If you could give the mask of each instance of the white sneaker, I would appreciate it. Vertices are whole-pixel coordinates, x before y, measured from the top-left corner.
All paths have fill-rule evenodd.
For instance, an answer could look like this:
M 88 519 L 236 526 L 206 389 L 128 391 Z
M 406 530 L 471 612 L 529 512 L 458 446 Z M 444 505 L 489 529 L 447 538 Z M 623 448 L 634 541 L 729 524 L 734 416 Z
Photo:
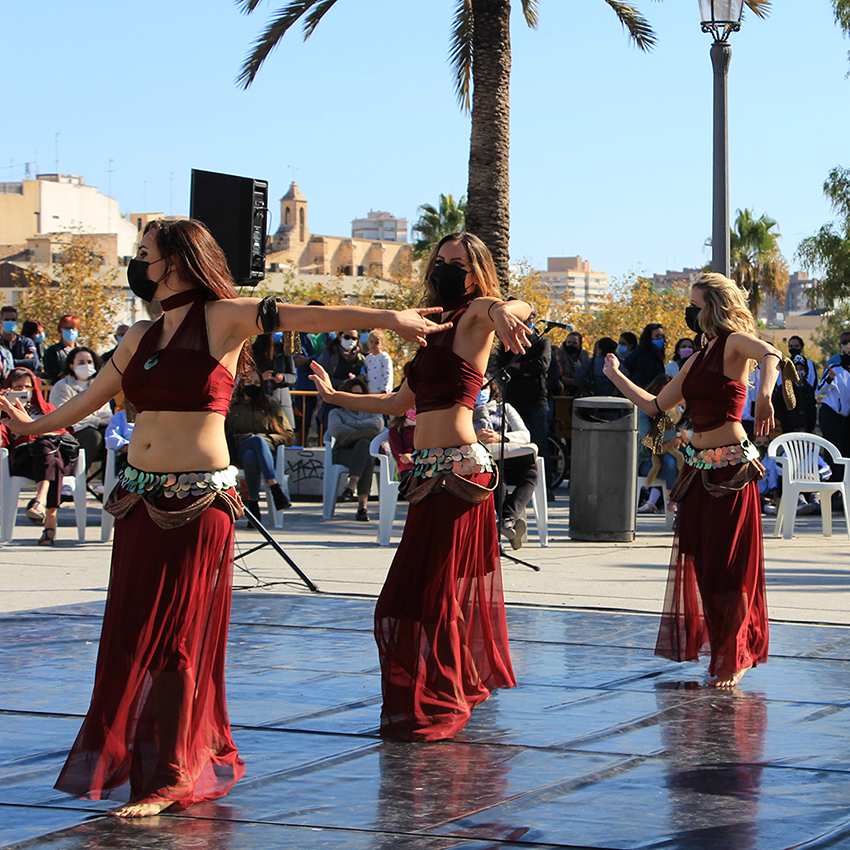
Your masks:
M 657 514 L 660 512 L 657 506 L 651 502 L 647 501 L 637 509 L 637 513 L 642 514 Z

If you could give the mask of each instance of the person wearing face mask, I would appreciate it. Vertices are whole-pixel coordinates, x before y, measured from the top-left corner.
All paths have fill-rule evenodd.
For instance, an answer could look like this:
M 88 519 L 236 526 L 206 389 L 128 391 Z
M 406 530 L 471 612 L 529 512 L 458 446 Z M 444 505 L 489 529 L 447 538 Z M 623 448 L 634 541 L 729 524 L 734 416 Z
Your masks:
M 126 333 L 129 329 L 129 326 L 125 324 L 121 324 L 114 330 L 114 338 L 116 342 L 116 347 L 105 352 L 100 356 L 103 364 L 107 363 L 117 349 Z
M 655 653 L 676 661 L 697 660 L 706 643 L 711 652 L 709 671 L 715 687 L 734 688 L 747 670 L 767 660 L 769 638 L 759 482 L 765 472 L 741 422 L 753 360 L 761 364 L 755 410 L 754 435 L 767 436 L 776 426 L 771 398 L 781 359 L 779 350 L 756 336 L 756 325 L 743 290 L 732 280 L 716 273 L 702 273 L 692 287 L 685 321 L 692 330 L 703 333 L 707 343 L 686 361 L 679 373 L 654 395 L 624 377 L 613 354 L 606 359 L 606 374 L 633 403 L 663 426 L 663 413 L 687 401 L 691 411 L 692 436 L 681 449 L 685 462 L 669 498 L 679 504 L 664 607 Z
M 43 361 L 44 372 L 50 384 L 54 384 L 62 377 L 67 356 L 76 346 L 79 336 L 80 320 L 75 316 L 66 314 L 61 316 L 58 322 L 59 341 L 49 346 L 45 351 Z
M 49 396 L 50 403 L 56 408 L 63 406 L 71 399 L 87 390 L 91 385 L 101 365 L 100 357 L 91 349 L 83 347 L 73 348 L 67 356 L 62 378 L 51 388 Z M 96 463 L 102 463 L 105 457 L 104 433 L 113 413 L 108 401 L 80 420 L 70 425 L 69 430 L 76 438 L 86 453 L 87 471 L 92 469 Z
M 18 310 L 12 306 L 3 306 L 0 310 L 0 323 L 2 323 L 2 332 L 0 332 L 0 345 L 11 352 L 15 367 L 27 368 L 34 373 L 38 367 L 38 357 L 34 342 L 27 337 L 19 334 Z
M 804 374 L 803 376 L 810 386 L 816 387 L 818 382 L 817 371 L 815 364 L 804 355 L 804 340 L 800 337 L 795 335 L 788 338 L 788 346 L 789 358 L 796 366 L 800 362 L 796 358 L 800 357 L 805 365 Z M 802 371 L 798 368 L 798 372 Z
M 823 437 L 836 446 L 843 457 L 850 456 L 850 339 L 846 344 L 842 345 L 839 352 L 839 363 L 827 366 L 815 396 L 820 403 L 818 414 L 818 423 Z M 832 466 L 834 480 L 844 476 L 843 466 Z M 840 504 L 840 495 L 836 493 L 832 503 L 835 507 Z
M 297 379 L 297 372 L 293 356 L 284 354 L 281 331 L 273 334 L 261 334 L 256 337 L 251 347 L 253 359 L 265 393 L 275 399 L 281 407 L 289 430 L 294 430 L 295 420 L 290 388 L 294 386 Z
M 623 370 L 632 382 L 643 389 L 656 377 L 664 373 L 664 359 L 665 339 L 663 326 L 657 323 L 651 323 L 646 325 L 642 332 L 637 346 L 623 361 Z
M 665 374 L 675 377 L 683 366 L 685 361 L 694 353 L 695 348 L 694 341 L 688 338 L 683 338 L 678 340 L 675 346 L 673 358 L 665 367 Z
M 35 347 L 37 359 L 37 368 L 33 370 L 38 377 L 43 377 L 43 361 L 45 350 L 45 336 L 43 326 L 41 322 L 37 320 L 27 320 L 22 324 L 21 331 L 21 335 L 32 340 Z
M 432 741 L 452 738 L 469 720 L 472 710 L 496 689 L 516 685 L 509 654 L 493 493 L 497 484 L 492 457 L 478 441 L 473 422 L 473 410 L 483 382 L 495 331 L 506 348 L 520 354 L 528 348 L 530 306 L 519 300 L 502 301 L 492 256 L 482 241 L 470 232 L 448 234 L 436 245 L 423 269 L 424 304 L 441 307 L 443 319 L 452 325 L 432 337 L 418 351 L 400 388 L 396 392 L 371 395 L 340 392 L 318 363 L 313 365 L 315 385 L 326 402 L 360 412 L 400 416 L 415 405 L 413 469 L 400 492 L 410 502 L 404 531 L 375 609 L 375 635 L 381 668 L 383 698 L 380 733 L 385 738 L 412 741 Z
M 148 817 L 221 797 L 241 778 L 245 769 L 232 736 L 226 703 L 224 676 L 233 569 L 234 521 L 243 515 L 223 426 L 237 376 L 249 372 L 249 340 L 260 333 L 326 332 L 338 327 L 387 327 L 409 342 L 424 343 L 429 334 L 447 329 L 427 317 L 440 310 L 376 310 L 352 306 L 316 307 L 289 304 L 270 298 L 239 297 L 224 254 L 205 225 L 192 219 L 151 219 L 142 231 L 137 255 L 127 266 L 127 281 L 136 297 L 161 304 L 161 318 L 135 322 L 113 355 L 87 388 L 50 413 L 34 421 L 21 406 L 0 397 L 0 408 L 10 417 L 8 427 L 16 433 L 37 434 L 65 427 L 99 410 L 122 389 L 137 412 L 126 465 L 104 508 L 115 516 L 110 579 L 90 706 L 55 787 L 73 796 L 126 801 L 108 814 L 123 818 Z
M 365 359 L 360 350 L 359 335 L 358 331 L 340 331 L 328 343 L 316 362 L 327 372 L 334 387 L 340 388 L 342 383 L 360 374 L 365 366 Z M 326 429 L 328 424 L 328 416 L 333 407 L 327 404 L 322 404 L 316 415 Z
M 4 425 L 2 429 L 3 447 L 9 449 L 10 474 L 27 478 L 36 483 L 35 497 L 27 504 L 26 515 L 34 524 L 45 526 L 37 545 L 53 546 L 56 534 L 57 518 L 63 476 L 69 474 L 73 463 L 66 460 L 59 448 L 56 437 L 65 430 L 37 436 L 14 435 Z M 31 418 L 37 419 L 54 410 L 54 406 L 44 400 L 41 390 L 41 382 L 28 368 L 15 368 L 6 379 L 4 395 L 10 391 L 26 394 L 20 402 Z
M 260 374 L 256 371 L 250 371 L 238 384 L 225 420 L 225 432 L 233 463 L 244 470 L 249 496 L 246 506 L 258 520 L 261 516 L 259 506 L 261 478 L 267 482 L 276 510 L 288 509 L 291 505 L 276 478 L 275 469 L 275 453 L 278 447 L 292 445 L 293 435 L 285 419 L 280 404 L 263 390 Z
M 638 341 L 636 335 L 629 331 L 621 333 L 618 340 L 617 350 L 616 354 L 621 362 L 637 347 Z
M 588 361 L 590 355 L 582 348 L 583 342 L 582 334 L 576 332 L 571 332 L 557 352 L 564 395 L 573 396 L 576 391 L 575 375 Z

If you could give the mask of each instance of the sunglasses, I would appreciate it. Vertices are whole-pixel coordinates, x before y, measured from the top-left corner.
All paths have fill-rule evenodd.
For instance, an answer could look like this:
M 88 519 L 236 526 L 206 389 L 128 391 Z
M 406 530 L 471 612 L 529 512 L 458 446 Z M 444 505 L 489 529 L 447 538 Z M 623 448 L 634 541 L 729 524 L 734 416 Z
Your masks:
M 342 334 L 342 339 L 349 340 L 358 340 L 359 338 L 360 337 L 349 335 L 351 334 Z

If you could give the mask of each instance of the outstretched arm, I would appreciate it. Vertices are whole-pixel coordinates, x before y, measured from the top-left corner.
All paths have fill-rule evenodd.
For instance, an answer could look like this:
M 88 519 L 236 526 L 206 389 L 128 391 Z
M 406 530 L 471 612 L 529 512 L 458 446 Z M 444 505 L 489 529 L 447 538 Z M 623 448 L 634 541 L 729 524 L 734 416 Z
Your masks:
M 340 392 L 334 388 L 328 375 L 324 368 L 315 361 L 311 365 L 314 374 L 310 376 L 320 396 L 327 402 L 356 411 L 392 415 L 402 415 L 415 404 L 415 395 L 405 381 L 397 392 L 378 394 L 361 394 Z
M 683 401 L 681 386 L 690 363 L 690 359 L 675 377 L 663 387 L 658 395 L 654 396 L 635 384 L 620 371 L 619 362 L 615 354 L 607 354 L 605 360 L 603 372 L 625 396 L 648 415 L 653 418 L 663 411 L 672 409 Z

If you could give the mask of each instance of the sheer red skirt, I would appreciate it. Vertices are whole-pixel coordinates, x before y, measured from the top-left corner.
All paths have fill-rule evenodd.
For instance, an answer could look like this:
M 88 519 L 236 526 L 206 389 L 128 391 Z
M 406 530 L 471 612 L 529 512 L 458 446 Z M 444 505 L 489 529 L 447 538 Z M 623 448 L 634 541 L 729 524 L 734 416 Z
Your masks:
M 768 656 L 769 629 L 766 599 L 762 530 L 758 484 L 754 480 L 733 495 L 711 496 L 704 487 L 699 473 L 679 506 L 664 608 L 655 653 L 677 661 L 696 660 L 700 653 L 710 649 L 710 675 L 724 675 L 765 661 Z M 708 472 L 713 483 L 720 483 L 733 477 L 740 467 L 730 466 Z
M 141 797 L 172 800 L 176 809 L 224 795 L 245 772 L 231 736 L 224 686 L 225 653 L 230 611 L 233 538 L 233 524 L 229 515 L 214 503 L 195 520 L 179 528 L 160 530 L 140 502 L 125 520 L 116 520 L 110 582 L 101 635 L 91 705 L 55 788 L 92 799 L 137 799 Z M 194 499 L 159 498 L 157 506 L 170 510 L 189 506 Z
M 452 738 L 468 722 L 472 709 L 487 698 L 493 689 L 516 686 L 509 653 L 493 496 L 476 505 L 441 490 L 410 507 L 404 532 L 375 610 L 375 632 L 382 673 L 383 705 L 381 719 L 381 737 L 404 740 L 429 741 Z M 489 473 L 471 477 L 476 483 L 489 484 Z

